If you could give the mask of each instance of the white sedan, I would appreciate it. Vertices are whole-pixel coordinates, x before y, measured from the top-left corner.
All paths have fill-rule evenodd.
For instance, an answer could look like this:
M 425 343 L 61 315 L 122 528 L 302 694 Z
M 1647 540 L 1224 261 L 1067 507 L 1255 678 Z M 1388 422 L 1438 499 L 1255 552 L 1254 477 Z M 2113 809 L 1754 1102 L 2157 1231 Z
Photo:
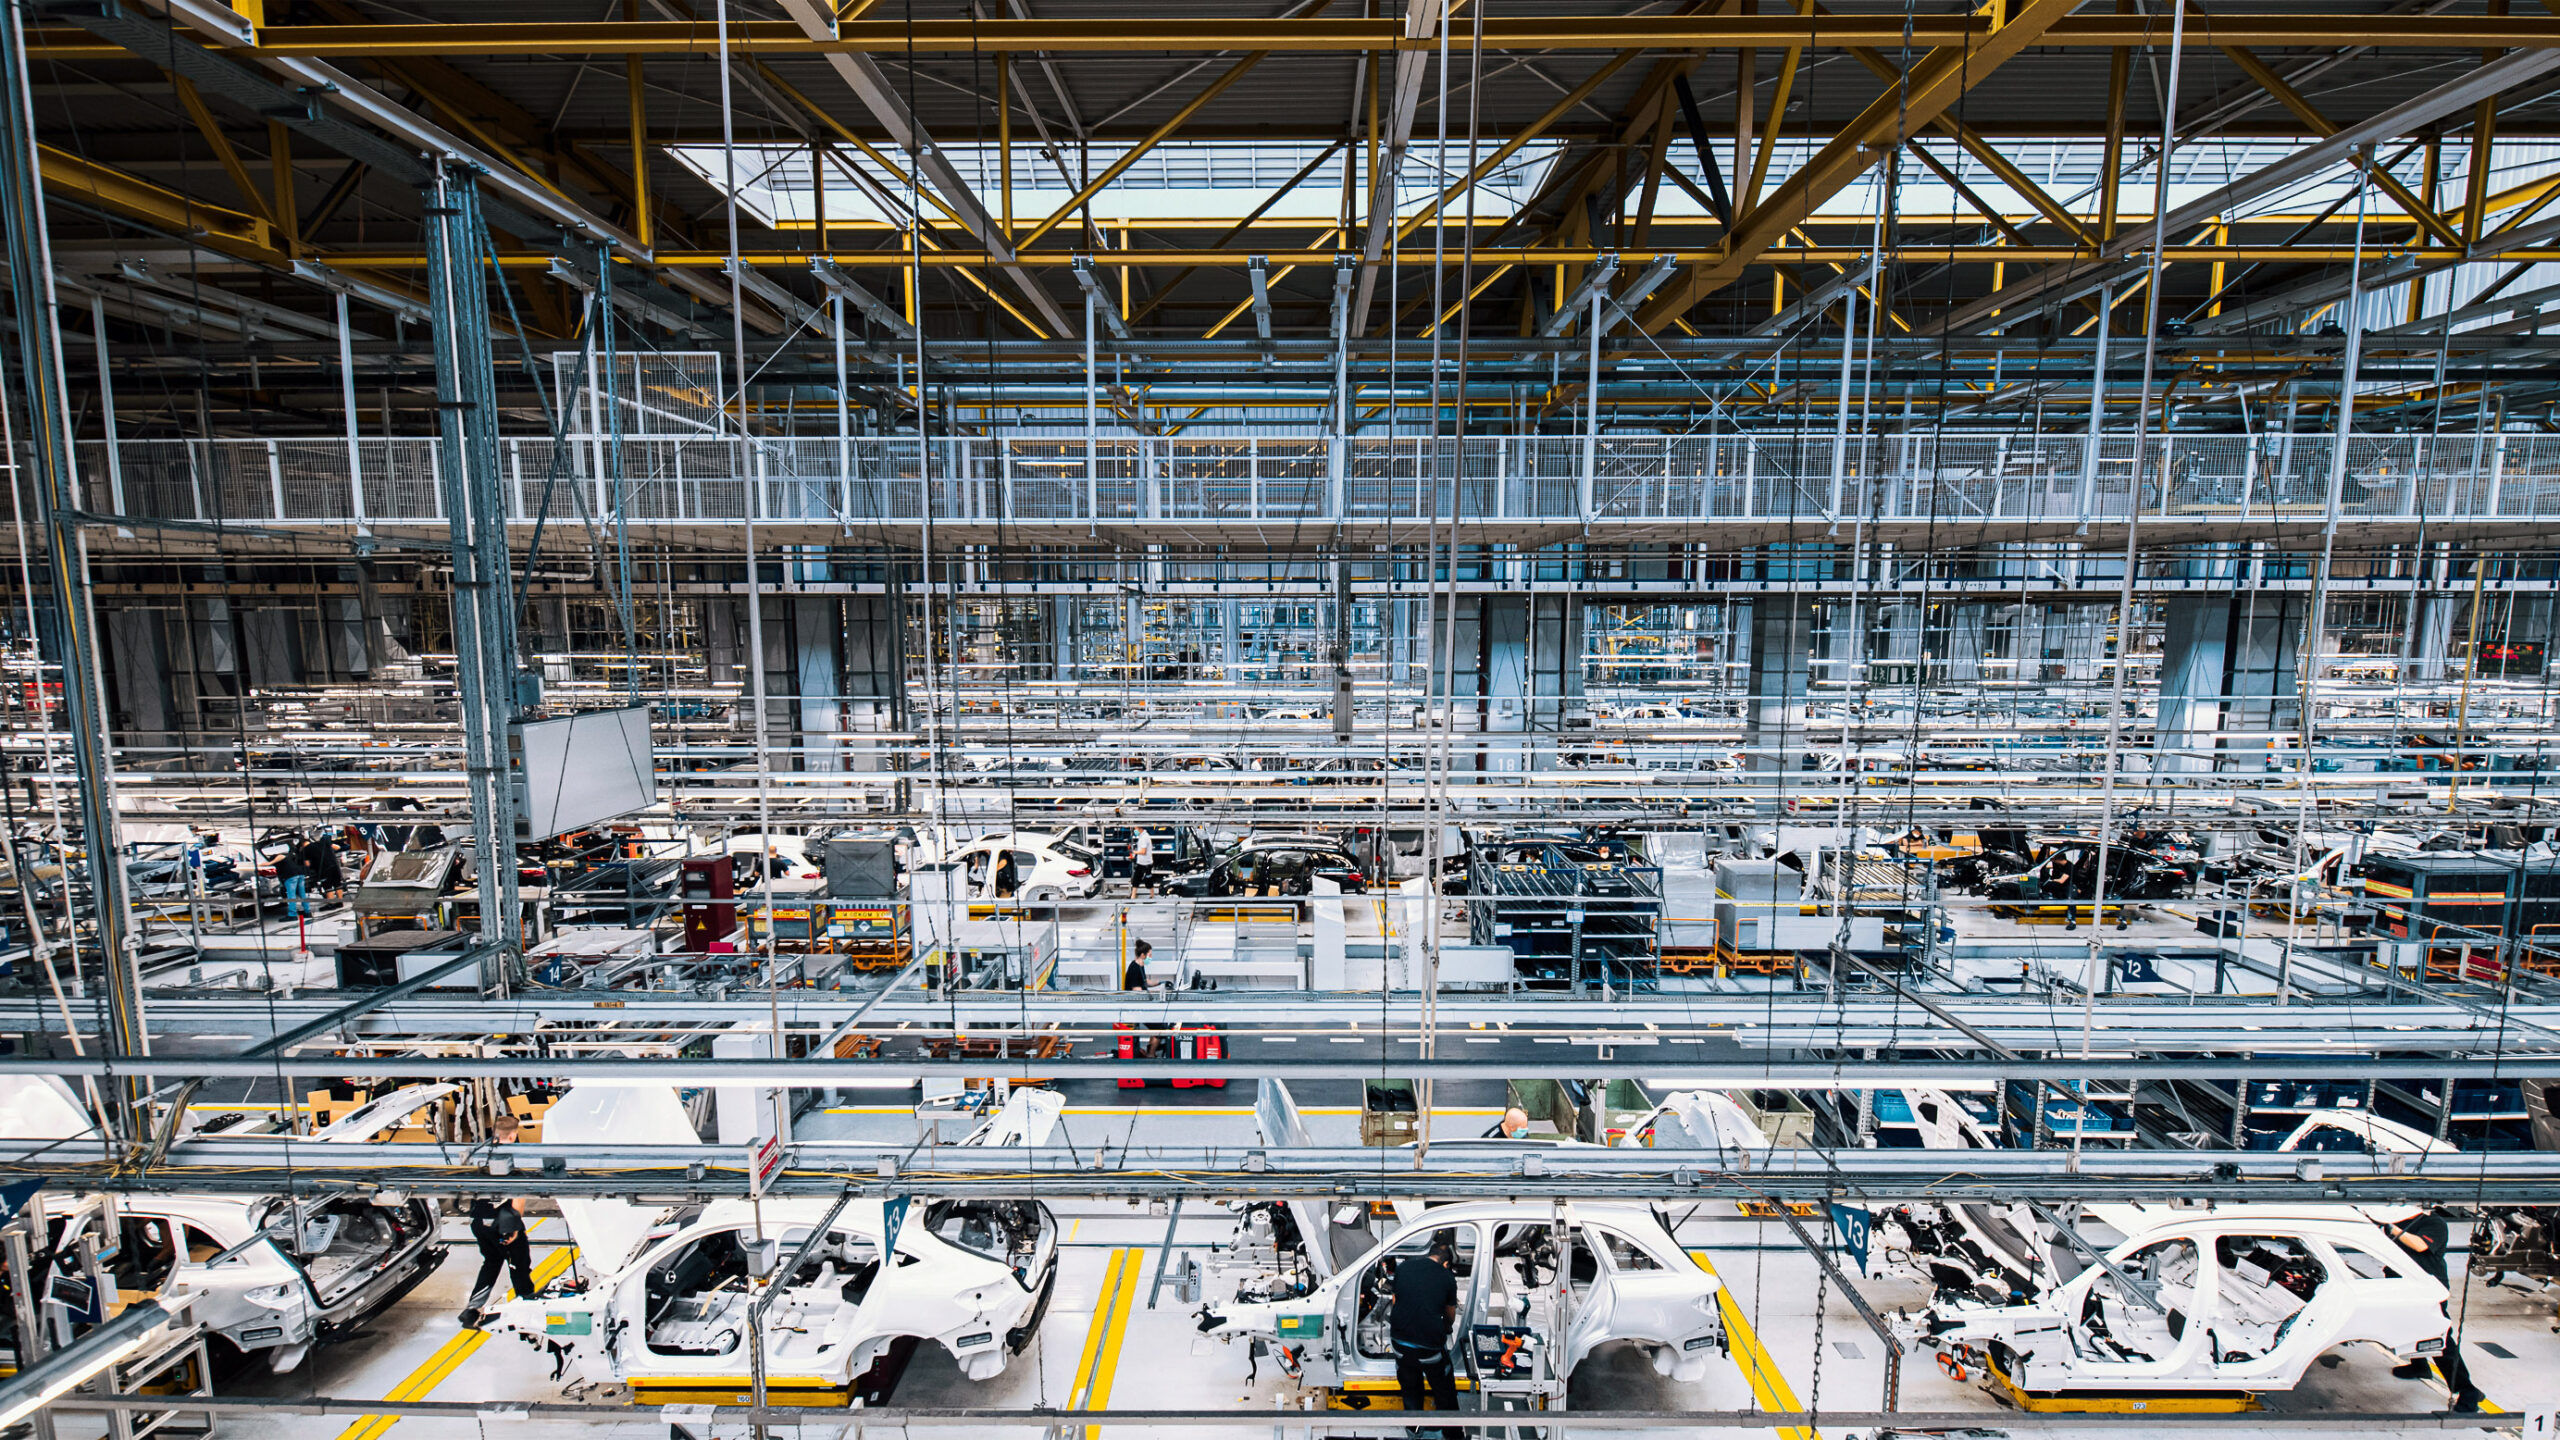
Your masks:
M 1203 1307 L 1199 1329 L 1216 1339 L 1257 1343 L 1276 1354 L 1284 1372 L 1307 1384 L 1355 1392 L 1394 1390 L 1396 1362 L 1388 1325 L 1395 1267 L 1447 1243 L 1459 1289 L 1454 1336 L 1479 1340 L 1486 1330 L 1552 1338 L 1540 1362 L 1559 1394 L 1576 1367 L 1604 1342 L 1626 1342 L 1649 1352 L 1657 1372 L 1685 1382 L 1703 1379 L 1712 1357 L 1726 1348 L 1716 1279 L 1687 1255 L 1653 1212 L 1636 1204 L 1487 1201 L 1434 1206 L 1337 1268 L 1329 1207 L 1302 1202 L 1246 1210 L 1246 1235 L 1259 1235 L 1266 1224 L 1277 1241 L 1278 1267 L 1243 1281 L 1233 1302 Z M 1572 1294 L 1561 1329 L 1554 1311 L 1562 1288 Z M 1471 1370 L 1485 1361 L 1468 1345 L 1455 1347 Z
M 1028 832 L 1011 832 L 980 837 L 955 848 L 950 859 L 961 866 L 971 899 L 997 899 L 996 880 L 1009 856 L 1013 870 L 1013 895 L 1026 904 L 1053 904 L 1062 900 L 1091 898 L 1102 884 L 1100 856 L 1078 843 L 1052 835 Z

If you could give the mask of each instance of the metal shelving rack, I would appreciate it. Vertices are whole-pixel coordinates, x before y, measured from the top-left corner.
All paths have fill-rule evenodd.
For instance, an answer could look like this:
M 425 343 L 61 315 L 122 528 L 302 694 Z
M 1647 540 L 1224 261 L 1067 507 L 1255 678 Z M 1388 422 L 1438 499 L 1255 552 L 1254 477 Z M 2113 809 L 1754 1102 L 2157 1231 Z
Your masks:
M 1659 984 L 1662 877 L 1659 867 L 1628 862 L 1574 862 L 1552 846 L 1539 861 L 1506 863 L 1476 862 L 1470 869 L 1470 943 L 1511 949 L 1520 984 L 1532 988 L 1651 990 Z
M 2411 1086 L 2376 1081 L 2374 1105 L 2387 1117 L 2411 1125 L 2467 1151 L 2532 1149 L 2530 1114 L 2520 1081 L 2417 1081 Z
M 2207 1096 L 2230 1107 L 2230 1122 L 2224 1139 L 2237 1149 L 2273 1149 L 2295 1130 L 2306 1116 L 2323 1111 L 2370 1111 L 2376 1103 L 2375 1084 L 2369 1079 L 2343 1077 L 2317 1080 L 2249 1080 L 2196 1082 Z
M 194 1437 L 209 1435 L 214 1427 L 211 1412 L 189 1409 L 179 1402 L 189 1398 L 208 1398 L 213 1395 L 211 1361 L 201 1325 L 189 1325 L 164 1331 L 160 1342 L 114 1365 L 90 1387 L 100 1393 L 165 1395 L 173 1404 L 164 1410 L 122 1410 L 107 1412 L 107 1440 L 143 1440 L 147 1436 Z

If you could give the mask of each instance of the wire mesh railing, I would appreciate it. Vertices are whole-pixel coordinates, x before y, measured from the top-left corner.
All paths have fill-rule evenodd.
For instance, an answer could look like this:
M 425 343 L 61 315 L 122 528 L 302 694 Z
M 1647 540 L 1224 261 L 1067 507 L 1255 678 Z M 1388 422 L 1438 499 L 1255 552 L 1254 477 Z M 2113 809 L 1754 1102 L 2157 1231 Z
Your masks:
M 1836 440 L 1829 435 L 1529 436 L 1466 439 L 1183 436 L 900 438 L 626 434 L 621 442 L 623 510 L 634 523 L 892 525 L 969 524 L 1424 522 L 1436 516 L 1477 524 L 1852 520 L 1971 523 L 2147 519 L 2272 524 L 2323 520 L 2334 478 L 2345 520 L 2520 521 L 2560 518 L 2560 437 L 2511 433 L 2353 435 L 2340 472 L 2332 434 L 2170 435 L 2137 450 L 2131 437 L 1946 432 Z M 440 453 L 434 439 L 128 440 L 80 446 L 86 507 L 109 515 L 271 526 L 441 523 Z M 504 441 L 502 485 L 513 522 L 599 520 L 616 512 L 610 443 L 598 435 Z

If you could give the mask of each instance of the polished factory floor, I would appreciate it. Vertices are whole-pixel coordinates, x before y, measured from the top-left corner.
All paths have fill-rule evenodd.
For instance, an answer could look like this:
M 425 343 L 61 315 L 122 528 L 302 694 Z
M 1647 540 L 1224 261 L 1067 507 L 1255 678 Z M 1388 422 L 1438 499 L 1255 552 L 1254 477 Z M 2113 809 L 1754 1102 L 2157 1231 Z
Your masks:
M 1267 1363 L 1249 1380 L 1245 1351 L 1200 1337 L 1169 1275 L 1159 1294 L 1153 1283 L 1166 1220 L 1125 1203 L 1063 1202 L 1052 1205 L 1066 1231 L 1059 1288 L 1039 1338 L 1000 1379 L 970 1383 L 936 1347 L 920 1349 L 892 1402 L 902 1407 L 1234 1409 L 1239 1419 L 1233 1432 L 1161 1427 L 1163 1440 L 1212 1434 L 1271 1435 L 1272 1412 L 1304 1401 Z M 1780 1225 L 1743 1218 L 1719 1202 L 1679 1216 L 1681 1240 L 1725 1282 L 1733 1356 L 1696 1385 L 1663 1380 L 1634 1350 L 1604 1348 L 1575 1376 L 1570 1407 L 1583 1411 L 1782 1409 L 1800 1405 L 1865 1412 L 1882 1403 L 1885 1347 Z M 252 1372 L 230 1380 L 229 1393 L 502 1402 L 559 1400 L 544 1357 L 518 1340 L 460 1332 L 456 1315 L 475 1270 L 467 1239 L 455 1225 L 453 1260 L 361 1336 L 321 1352 L 287 1375 Z M 407 1419 L 289 1416 L 223 1422 L 225 1440 L 379 1440 L 396 1428 L 402 1440 L 580 1440 L 600 1434 L 666 1440 L 664 1418 L 599 1399 L 595 1420 L 545 1422 L 510 1416 Z M 2466 1340 L 2473 1371 L 2499 1411 L 2525 1418 L 2560 1406 L 2550 1298 L 2471 1285 Z M 2387 1356 L 2359 1350 L 2326 1359 L 2295 1394 L 2268 1397 L 2267 1409 L 2281 1415 L 2407 1413 L 2441 1408 L 2442 1387 L 2393 1378 Z M 1984 1429 L 1999 1431 L 2010 1416 L 1981 1391 L 1915 1355 L 1903 1367 L 1900 1408 L 1928 1412 L 1979 1412 Z M 1174 1267 L 1228 1236 L 1228 1213 L 1205 1205 L 1184 1212 L 1169 1255 Z M 570 1262 L 557 1217 L 541 1217 L 534 1231 L 538 1268 L 556 1274 Z M 1867 1279 L 1860 1288 L 1875 1309 L 1888 1313 L 1926 1300 L 1917 1286 Z M 1176 1126 L 1251 1124 L 1248 1118 L 1208 1111 L 1160 1118 Z M 2358 1421 L 2288 1433 L 2345 1437 L 2397 1432 Z M 1087 1125 L 1109 1119 L 1152 1134 L 1150 1121 L 1131 1105 L 1126 1115 L 1083 1114 Z M 834 1117 L 852 1131 L 904 1123 L 876 1113 Z M 2012 1433 L 2094 1434 L 2102 1427 L 2066 1425 Z M 1480 1110 L 1443 1116 L 1450 1130 L 1481 1123 Z M 2252 1416 L 2202 1417 L 2252 1434 Z M 1347 1123 L 1318 1107 L 1309 1122 L 1325 1130 Z M 1135 1440 L 1148 1427 L 1112 1427 L 1116 1440 Z M 916 1427 L 918 1436 L 995 1433 Z

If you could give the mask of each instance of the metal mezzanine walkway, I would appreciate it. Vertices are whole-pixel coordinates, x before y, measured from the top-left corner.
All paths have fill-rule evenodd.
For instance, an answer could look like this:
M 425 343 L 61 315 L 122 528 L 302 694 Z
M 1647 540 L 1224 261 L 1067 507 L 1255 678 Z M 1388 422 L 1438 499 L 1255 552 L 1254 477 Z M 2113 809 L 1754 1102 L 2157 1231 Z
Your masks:
M 1330 439 L 1321 435 L 1044 437 L 740 437 L 707 431 L 627 435 L 622 442 L 626 518 L 663 540 L 727 534 L 751 518 L 780 545 L 921 531 L 928 511 L 937 540 L 958 544 L 1110 534 L 1130 541 L 1317 546 L 1340 532 L 1366 543 L 1419 534 L 1436 516 L 1453 518 L 1470 542 L 1781 542 L 1856 524 L 1867 540 L 1909 543 L 2072 533 L 2098 546 L 2133 518 L 2161 542 L 2315 534 L 2328 514 L 2335 440 L 2329 434 L 2163 435 L 2140 458 L 2132 436 L 1990 432 L 1860 436 L 1753 434 Z M 226 544 L 361 532 L 443 534 L 436 442 L 425 437 L 89 441 L 80 448 L 86 508 L 102 515 L 268 531 L 227 537 Z M 2357 541 L 2529 532 L 2560 517 L 2560 436 L 2467 432 L 2354 435 L 2337 486 L 2339 523 Z M 504 486 L 512 524 L 599 522 L 615 513 L 610 441 L 598 435 L 504 441 Z M 100 533 L 98 546 L 173 544 L 170 530 Z

